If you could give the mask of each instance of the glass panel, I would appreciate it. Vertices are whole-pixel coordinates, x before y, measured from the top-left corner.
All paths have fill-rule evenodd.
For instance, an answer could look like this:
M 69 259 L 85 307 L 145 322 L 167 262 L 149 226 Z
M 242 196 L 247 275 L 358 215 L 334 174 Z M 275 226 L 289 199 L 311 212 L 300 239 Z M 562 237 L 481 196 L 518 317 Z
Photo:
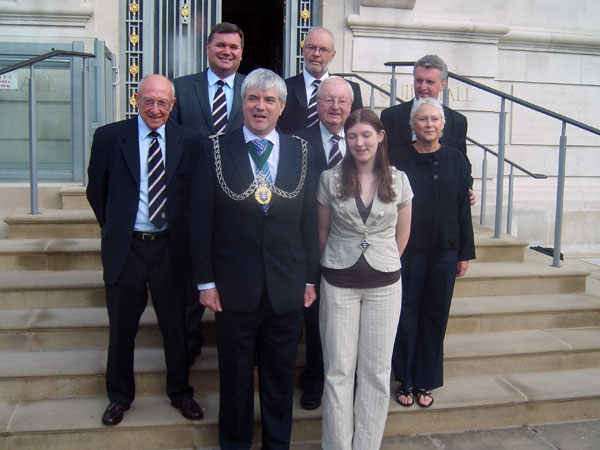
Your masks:
M 40 180 L 73 180 L 72 148 L 71 67 L 71 59 L 57 59 L 36 64 L 35 69 L 35 77 L 37 101 L 37 133 L 38 175 Z M 12 72 L 13 81 L 10 87 L 0 89 L 0 164 L 0 174 L 3 180 L 20 180 L 29 178 L 29 92 L 30 74 L 29 67 Z M 0 56 L 0 66 L 6 66 L 28 58 Z

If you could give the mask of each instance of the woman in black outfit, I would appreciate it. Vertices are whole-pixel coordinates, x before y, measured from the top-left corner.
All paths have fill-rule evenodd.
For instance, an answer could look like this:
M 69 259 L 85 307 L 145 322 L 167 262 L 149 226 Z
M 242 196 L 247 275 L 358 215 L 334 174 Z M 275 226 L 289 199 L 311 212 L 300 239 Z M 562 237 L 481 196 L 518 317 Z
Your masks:
M 398 167 L 407 174 L 414 193 L 410 239 L 402 258 L 402 310 L 396 338 L 392 364 L 396 379 L 399 383 L 396 398 L 401 405 L 409 407 L 416 401 L 422 408 L 433 405 L 431 390 L 443 385 L 443 344 L 452 296 L 456 277 L 464 276 L 468 267 L 468 261 L 475 258 L 474 240 L 469 200 L 470 175 L 465 157 L 458 150 L 441 145 L 439 141 L 444 125 L 443 107 L 435 98 L 425 98 L 415 102 L 411 110 L 410 124 L 418 139 L 410 148 L 402 149 Z

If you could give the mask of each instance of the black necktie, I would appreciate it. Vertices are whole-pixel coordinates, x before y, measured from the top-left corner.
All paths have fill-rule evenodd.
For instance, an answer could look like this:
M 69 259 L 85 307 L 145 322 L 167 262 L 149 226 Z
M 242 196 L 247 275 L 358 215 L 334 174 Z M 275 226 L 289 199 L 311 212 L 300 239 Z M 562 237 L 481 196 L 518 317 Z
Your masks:
M 167 221 L 166 206 L 167 199 L 166 194 L 165 165 L 164 167 L 162 152 L 158 140 L 159 133 L 153 131 L 148 134 L 153 138 L 149 149 L 147 169 L 148 173 L 148 194 L 149 220 L 159 229 L 163 227 Z
M 227 124 L 227 110 L 226 99 L 223 87 L 226 83 L 220 79 L 217 83 L 218 87 L 215 93 L 213 101 L 213 106 L 212 113 L 213 121 L 216 133 L 223 132 Z
M 334 141 L 330 151 L 328 161 L 328 168 L 332 168 L 339 164 L 343 160 L 341 151 L 339 147 L 339 142 L 341 138 L 339 135 L 335 134 L 331 137 L 331 141 Z
M 313 90 L 310 98 L 308 103 L 307 116 L 307 128 L 317 123 L 319 119 L 318 117 L 316 100 L 318 87 L 321 81 L 319 80 L 314 80 L 312 84 Z

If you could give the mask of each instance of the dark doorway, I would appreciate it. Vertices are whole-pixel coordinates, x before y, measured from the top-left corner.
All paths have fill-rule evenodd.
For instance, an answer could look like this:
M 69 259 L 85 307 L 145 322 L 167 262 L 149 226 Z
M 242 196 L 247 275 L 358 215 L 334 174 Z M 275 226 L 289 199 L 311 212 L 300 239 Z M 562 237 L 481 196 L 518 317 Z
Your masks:
M 285 24 L 284 25 L 285 9 L 284 0 L 260 0 L 256 1 L 240 0 L 224 0 L 222 4 L 222 20 L 236 24 L 243 30 L 245 37 L 244 50 L 239 72 L 246 74 L 255 69 L 261 67 L 270 69 L 283 76 L 283 56 Z

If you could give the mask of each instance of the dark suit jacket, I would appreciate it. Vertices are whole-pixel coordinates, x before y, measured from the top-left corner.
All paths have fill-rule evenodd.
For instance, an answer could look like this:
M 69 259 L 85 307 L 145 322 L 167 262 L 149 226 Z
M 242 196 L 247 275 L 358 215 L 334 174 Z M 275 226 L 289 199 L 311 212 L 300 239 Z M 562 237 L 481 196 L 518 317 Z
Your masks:
M 195 283 L 215 282 L 223 308 L 229 311 L 248 312 L 256 310 L 265 287 L 274 312 L 280 314 L 302 308 L 306 283 L 316 283 L 318 270 L 318 250 L 316 216 L 315 174 L 310 162 L 303 188 L 295 198 L 287 199 L 273 193 L 267 216 L 256 201 L 253 193 L 244 200 L 237 201 L 230 198 L 219 184 L 215 171 L 213 143 L 207 139 L 197 162 L 197 173 L 192 188 L 191 241 Z M 220 136 L 220 152 L 223 178 L 227 186 L 235 193 L 244 193 L 254 179 L 242 128 Z M 280 132 L 280 156 L 275 185 L 288 192 L 296 188 L 301 174 L 302 154 L 300 141 Z
M 415 99 L 383 110 L 381 114 L 381 120 L 387 135 L 388 150 L 390 162 L 395 166 L 398 167 L 399 152 L 403 149 L 408 149 L 412 147 L 412 131 L 409 124 L 410 112 Z M 458 112 L 453 110 L 447 106 L 443 106 L 445 118 L 445 125 L 440 141 L 447 146 L 460 150 L 464 155 L 467 160 L 470 173 L 471 167 L 467 154 L 466 138 L 467 132 L 467 120 L 465 116 Z
M 174 82 L 176 93 L 176 101 L 170 116 L 169 120 L 198 132 L 201 136 L 206 137 L 216 133 L 212 117 L 211 104 L 213 99 L 209 99 L 208 90 L 208 86 L 207 71 L 199 73 L 185 76 L 175 79 Z M 243 123 L 243 118 L 241 98 L 241 86 L 245 76 L 236 73 L 234 84 L 234 94 L 232 107 L 225 130 L 225 132 L 241 127 Z
M 285 80 L 287 89 L 287 97 L 286 106 L 278 122 L 277 129 L 285 133 L 291 134 L 307 127 L 306 119 L 308 106 L 306 96 L 306 91 L 303 74 L 301 73 Z M 360 86 L 356 82 L 348 81 L 352 87 L 354 95 L 354 99 L 352 107 L 352 111 L 363 108 Z
M 329 167 L 328 166 L 323 143 L 319 124 L 317 123 L 311 127 L 300 130 L 295 134 L 307 141 L 310 145 L 310 149 L 313 153 L 313 157 L 310 159 L 314 162 L 318 175 Z
M 101 253 L 104 270 L 104 279 L 107 284 L 114 284 L 118 279 L 125 265 L 131 243 L 139 201 L 140 167 L 138 130 L 137 117 L 106 125 L 96 130 L 93 141 L 88 172 L 89 181 L 87 189 L 87 198 L 101 227 Z M 188 238 L 189 194 L 196 154 L 199 150 L 200 136 L 176 124 L 167 123 L 165 132 L 166 142 L 166 156 L 167 210 L 170 241 L 174 249 L 174 253 L 182 264 L 188 252 Z

